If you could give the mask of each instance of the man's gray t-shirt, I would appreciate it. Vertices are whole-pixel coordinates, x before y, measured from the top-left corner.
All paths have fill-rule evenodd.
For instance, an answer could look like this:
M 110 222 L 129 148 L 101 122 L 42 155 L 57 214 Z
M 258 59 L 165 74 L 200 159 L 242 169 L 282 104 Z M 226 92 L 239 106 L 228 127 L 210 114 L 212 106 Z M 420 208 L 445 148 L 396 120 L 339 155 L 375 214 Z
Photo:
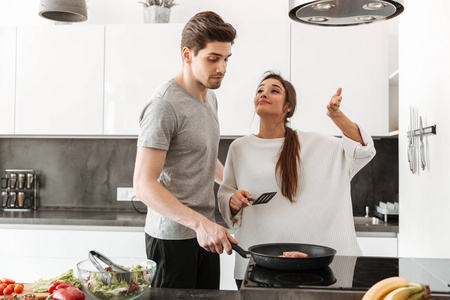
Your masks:
M 213 91 L 208 90 L 205 102 L 195 98 L 179 85 L 175 80 L 171 79 L 158 90 L 143 110 L 140 117 L 140 129 L 137 145 L 141 146 L 167 150 L 166 161 L 158 181 L 182 203 L 201 214 L 210 220 L 215 221 L 214 213 L 215 209 L 214 183 L 220 135 L 217 113 L 217 101 Z M 188 239 L 197 237 L 194 231 L 148 208 L 145 228 L 145 232 L 153 237 L 161 239 Z

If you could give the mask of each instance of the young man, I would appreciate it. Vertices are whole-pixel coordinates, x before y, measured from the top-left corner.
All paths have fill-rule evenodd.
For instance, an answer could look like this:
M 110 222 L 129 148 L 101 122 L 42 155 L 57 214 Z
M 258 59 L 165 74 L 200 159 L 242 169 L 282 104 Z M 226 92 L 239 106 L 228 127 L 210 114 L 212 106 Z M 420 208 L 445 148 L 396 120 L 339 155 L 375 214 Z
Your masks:
M 147 257 L 157 263 L 157 269 L 152 287 L 219 289 L 220 262 L 218 253 L 226 252 L 231 255 L 231 243 L 237 243 L 225 228 L 216 224 L 214 214 L 215 207 L 214 180 L 220 184 L 222 180 L 223 166 L 217 159 L 220 136 L 217 112 L 217 101 L 213 89 L 219 88 L 226 71 L 227 63 L 236 34 L 235 29 L 214 12 L 202 12 L 191 18 L 185 26 L 182 33 L 181 50 L 183 65 L 179 73 L 160 88 L 154 95 L 143 111 L 140 118 L 140 129 L 134 177 L 134 188 L 137 197 L 148 206 L 148 210 L 145 227 L 146 237 Z

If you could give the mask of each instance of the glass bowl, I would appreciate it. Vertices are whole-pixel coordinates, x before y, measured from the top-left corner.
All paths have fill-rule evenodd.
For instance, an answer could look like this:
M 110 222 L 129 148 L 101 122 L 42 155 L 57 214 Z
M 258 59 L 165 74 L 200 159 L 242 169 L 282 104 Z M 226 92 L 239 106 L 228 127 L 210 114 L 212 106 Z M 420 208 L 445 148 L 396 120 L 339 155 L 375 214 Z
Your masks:
M 101 280 L 102 273 L 95 267 L 89 259 L 79 262 L 77 265 L 78 276 L 84 291 L 86 291 L 93 297 L 97 299 L 106 299 L 125 300 L 134 299 L 138 297 L 142 294 L 149 288 L 154 276 L 156 269 L 156 263 L 151 260 L 139 258 L 117 258 L 112 257 L 111 260 L 116 264 L 130 271 L 131 273 L 131 283 L 129 284 L 123 281 L 120 281 L 116 278 L 121 276 L 114 272 L 109 272 L 111 276 L 111 288 Z M 108 266 L 104 265 L 107 271 Z

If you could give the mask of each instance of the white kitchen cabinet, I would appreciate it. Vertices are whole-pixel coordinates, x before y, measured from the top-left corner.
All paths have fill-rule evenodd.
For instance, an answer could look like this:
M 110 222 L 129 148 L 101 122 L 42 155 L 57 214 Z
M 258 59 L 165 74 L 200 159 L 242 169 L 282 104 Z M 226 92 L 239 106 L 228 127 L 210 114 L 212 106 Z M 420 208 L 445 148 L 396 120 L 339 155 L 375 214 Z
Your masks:
M 142 227 L 135 227 L 77 226 L 23 225 L 10 228 L 0 227 L 0 235 L 3 241 L 10 241 L 14 247 L 2 247 L 2 257 L 7 259 L 2 259 L 2 274 L 19 282 L 33 282 L 40 278 L 48 279 L 61 274 L 72 268 L 77 275 L 76 264 L 81 261 L 87 259 L 89 250 L 96 250 L 108 257 L 129 257 L 146 258 L 145 245 L 145 235 Z
M 263 76 L 263 73 L 270 70 L 280 72 L 283 77 L 290 80 L 290 22 L 282 23 L 265 22 L 263 23 L 232 23 L 237 31 L 237 37 L 235 43 L 232 47 L 232 55 L 229 60 L 226 74 L 221 87 L 215 91 L 218 99 L 219 107 L 219 120 L 222 136 L 235 136 L 246 135 L 252 132 L 257 132 L 259 125 L 259 119 L 255 112 L 253 100 L 259 83 Z
M 359 124 L 373 136 L 388 136 L 390 131 L 389 108 L 389 25 L 387 21 L 374 24 L 341 28 L 337 27 L 333 28 L 292 23 L 292 30 L 291 79 L 297 91 L 298 103 L 297 110 L 292 121 L 293 127 L 308 131 L 317 131 L 334 135 L 341 135 L 340 131 L 326 114 L 326 106 L 337 89 L 341 86 L 343 99 L 341 105 L 342 111 L 353 121 Z
M 15 133 L 21 135 L 96 135 L 103 134 L 103 87 L 104 65 L 104 25 L 58 25 L 56 26 L 18 27 L 17 38 L 17 75 Z
M 182 66 L 180 47 L 181 34 L 184 24 L 151 24 L 131 26 L 113 25 L 106 25 L 105 76 L 105 134 L 116 135 L 138 135 L 138 119 L 143 107 L 157 88 L 167 80 L 174 77 Z M 231 136 L 244 135 L 250 133 L 250 126 L 258 123 L 254 114 L 253 97 L 262 74 L 268 70 L 279 70 L 285 77 L 289 78 L 290 63 L 289 56 L 290 34 L 290 26 L 287 22 L 278 24 L 258 23 L 243 23 L 233 24 L 237 30 L 238 36 L 232 48 L 232 56 L 230 57 L 225 78 L 220 89 L 215 90 L 219 105 L 219 119 L 222 136 Z
M 105 52 L 105 75 L 104 126 L 106 135 L 137 135 L 139 127 L 139 116 L 144 106 L 158 87 L 168 80 L 174 77 L 181 68 L 182 64 L 180 45 L 182 30 L 185 24 L 147 24 L 143 25 L 106 25 Z
M 398 257 L 398 240 L 396 235 L 389 233 L 390 234 L 382 233 L 374 233 L 367 232 L 363 233 L 357 233 L 357 239 L 364 256 L 392 257 Z
M 398 124 L 399 126 L 399 70 L 395 70 L 389 77 L 389 136 L 398 136 L 399 129 Z
M 15 92 L 15 79 L 16 57 L 16 27 L 0 27 L 0 102 L 1 113 L 0 118 L 0 134 L 10 135 L 14 134 Z

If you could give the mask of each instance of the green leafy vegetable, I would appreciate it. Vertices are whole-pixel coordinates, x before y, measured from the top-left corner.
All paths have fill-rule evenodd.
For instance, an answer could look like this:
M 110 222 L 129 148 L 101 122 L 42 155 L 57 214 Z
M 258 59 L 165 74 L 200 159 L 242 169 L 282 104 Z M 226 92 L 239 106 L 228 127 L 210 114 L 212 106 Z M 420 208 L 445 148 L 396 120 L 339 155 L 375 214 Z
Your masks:
M 33 285 L 32 290 L 33 292 L 40 293 L 47 292 L 51 284 L 57 281 L 63 281 L 74 285 L 80 288 L 81 288 L 81 284 L 79 280 L 74 274 L 73 269 L 71 269 L 66 272 L 54 278 L 46 279 L 48 280 L 41 279 L 37 280 Z

